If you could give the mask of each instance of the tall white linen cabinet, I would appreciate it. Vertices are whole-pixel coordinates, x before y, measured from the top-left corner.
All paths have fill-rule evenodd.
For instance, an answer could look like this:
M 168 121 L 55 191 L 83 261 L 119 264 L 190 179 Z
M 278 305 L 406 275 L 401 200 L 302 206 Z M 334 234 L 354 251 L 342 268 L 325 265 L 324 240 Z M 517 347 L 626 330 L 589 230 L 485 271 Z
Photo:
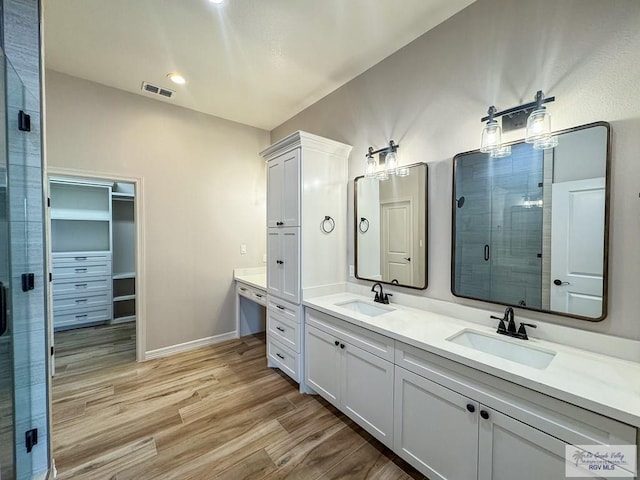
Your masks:
M 301 392 L 309 389 L 304 385 L 303 352 L 303 314 L 302 301 L 306 291 L 320 287 L 328 287 L 346 282 L 348 156 L 351 146 L 298 130 L 259 153 L 267 162 L 267 358 L 270 367 L 279 368 L 300 384 Z

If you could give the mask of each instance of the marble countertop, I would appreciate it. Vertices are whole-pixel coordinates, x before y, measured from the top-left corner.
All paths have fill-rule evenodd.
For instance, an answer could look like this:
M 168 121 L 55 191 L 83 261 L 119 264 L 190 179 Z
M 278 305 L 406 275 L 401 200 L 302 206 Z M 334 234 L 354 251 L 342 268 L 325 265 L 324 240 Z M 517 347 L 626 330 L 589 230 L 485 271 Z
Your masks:
M 267 286 L 266 283 L 266 267 L 258 267 L 256 268 L 234 269 L 234 280 L 244 283 L 256 288 L 266 291 Z
M 443 315 L 395 304 L 388 305 L 395 310 L 375 317 L 365 315 L 337 305 L 354 299 L 378 306 L 368 297 L 351 293 L 339 293 L 330 295 L 305 299 L 304 305 L 346 321 L 473 368 L 640 428 L 640 363 L 617 358 L 535 338 L 535 331 L 529 331 L 530 338 L 524 345 L 557 352 L 550 364 L 544 369 L 534 368 L 448 341 L 453 336 L 466 328 L 501 338 L 493 328 Z

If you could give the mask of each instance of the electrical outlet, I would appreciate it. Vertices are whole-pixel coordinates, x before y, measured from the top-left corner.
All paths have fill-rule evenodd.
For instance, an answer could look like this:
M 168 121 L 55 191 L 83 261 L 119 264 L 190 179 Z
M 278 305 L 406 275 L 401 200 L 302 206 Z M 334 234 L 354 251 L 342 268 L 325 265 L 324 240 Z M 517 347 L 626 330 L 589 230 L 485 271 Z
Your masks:
M 241 244 L 240 249 L 240 254 L 244 254 L 243 255 L 247 253 L 247 248 L 246 244 Z
M 355 277 L 354 265 L 349 265 L 349 276 L 353 278 L 354 277 Z

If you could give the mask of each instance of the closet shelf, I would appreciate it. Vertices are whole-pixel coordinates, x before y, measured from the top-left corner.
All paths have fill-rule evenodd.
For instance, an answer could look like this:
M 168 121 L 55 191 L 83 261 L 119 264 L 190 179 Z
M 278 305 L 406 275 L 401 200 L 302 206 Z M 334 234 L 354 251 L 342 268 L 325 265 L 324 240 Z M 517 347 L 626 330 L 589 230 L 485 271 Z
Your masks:
M 114 273 L 112 277 L 114 281 L 115 280 L 132 279 L 136 278 L 135 272 L 126 272 L 122 273 Z
M 115 316 L 111 322 L 109 323 L 113 324 L 122 323 L 133 321 L 137 320 L 136 319 L 136 315 L 128 315 L 124 316 Z
M 61 220 L 84 221 L 90 221 L 109 222 L 111 219 L 109 212 L 102 212 L 96 211 L 90 212 L 68 211 L 61 211 L 51 210 L 51 220 Z
M 124 295 L 113 297 L 113 302 L 126 301 L 130 300 L 134 300 L 136 297 L 136 295 L 135 294 L 132 294 L 128 295 Z

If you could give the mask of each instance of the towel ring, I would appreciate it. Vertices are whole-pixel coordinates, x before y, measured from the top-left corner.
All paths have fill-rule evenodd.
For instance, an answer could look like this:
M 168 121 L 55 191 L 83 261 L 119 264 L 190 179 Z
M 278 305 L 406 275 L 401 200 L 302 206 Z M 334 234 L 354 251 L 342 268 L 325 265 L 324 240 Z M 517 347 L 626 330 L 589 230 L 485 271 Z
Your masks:
M 325 216 L 322 222 L 321 223 L 321 229 L 324 233 L 328 234 L 332 232 L 335 228 L 335 222 L 333 218 L 329 216 Z
M 358 228 L 361 233 L 365 233 L 368 231 L 369 227 L 369 222 L 365 217 L 361 217 L 358 227 Z

